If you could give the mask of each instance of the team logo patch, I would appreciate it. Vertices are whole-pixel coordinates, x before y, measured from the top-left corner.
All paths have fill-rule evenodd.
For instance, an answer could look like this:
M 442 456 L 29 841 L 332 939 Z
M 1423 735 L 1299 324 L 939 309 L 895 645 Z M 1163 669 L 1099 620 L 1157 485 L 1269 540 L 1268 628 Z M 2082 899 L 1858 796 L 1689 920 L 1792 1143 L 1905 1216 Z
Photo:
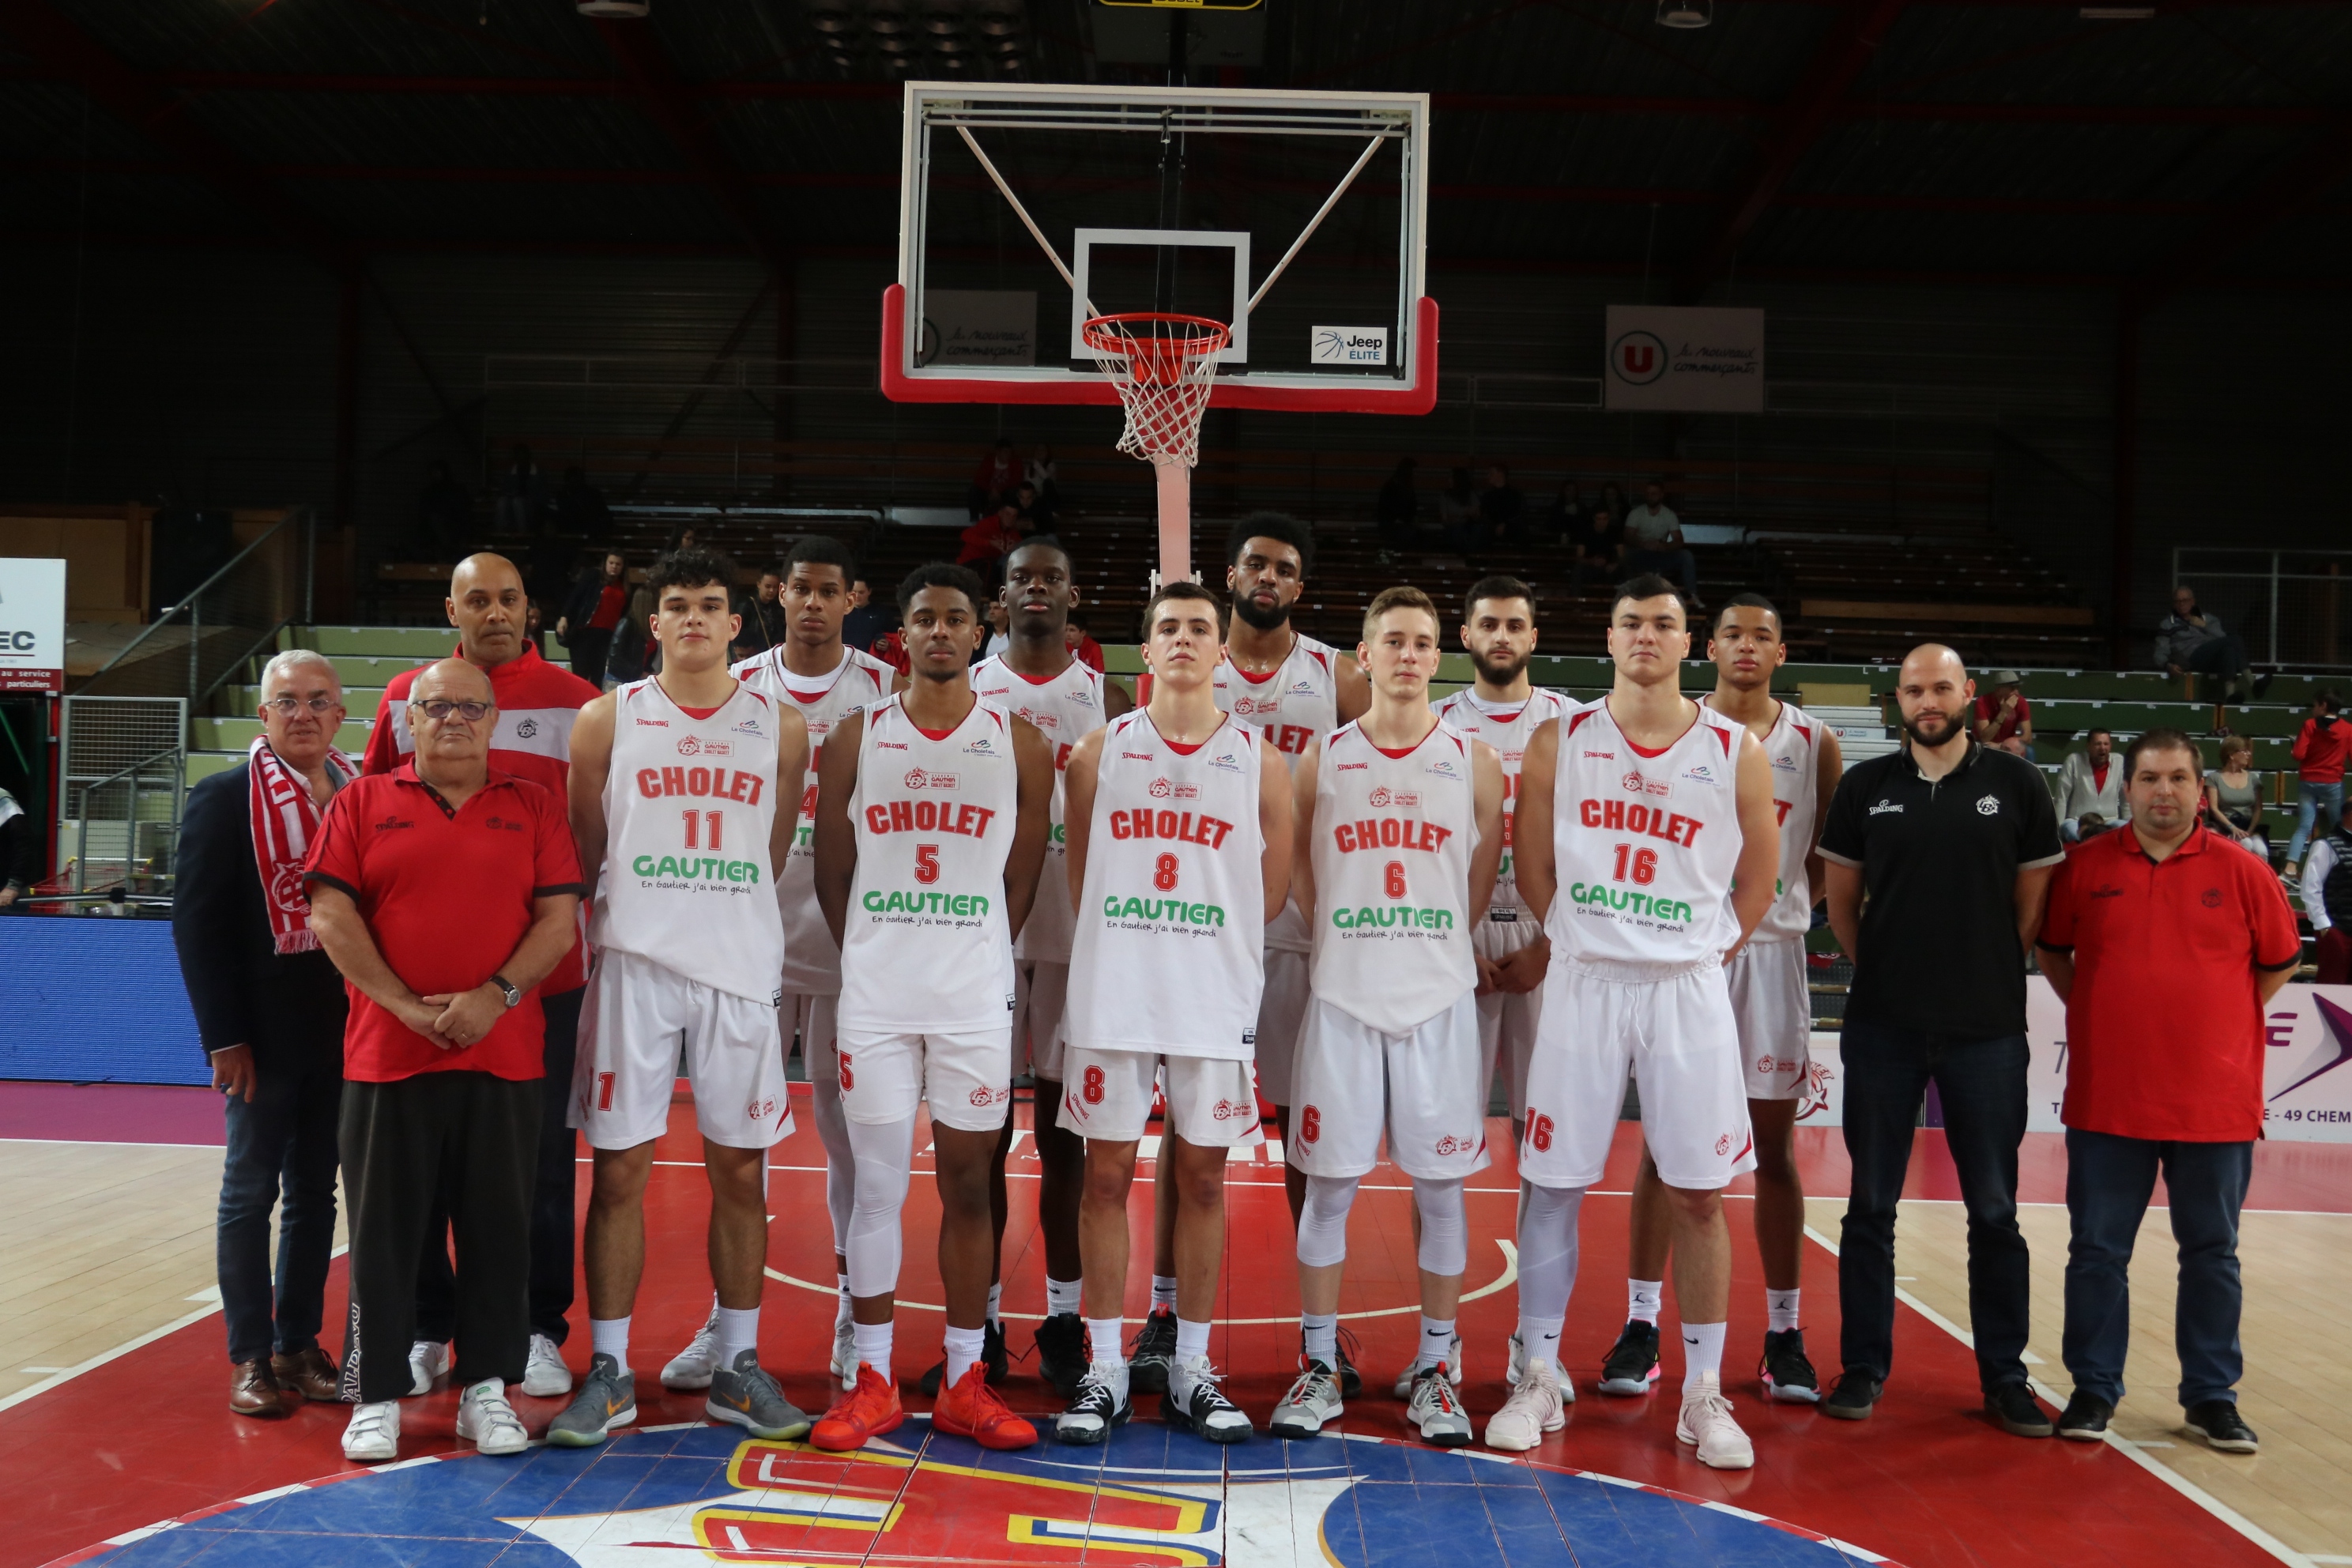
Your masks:
M 929 783 L 929 773 L 919 767 L 908 771 L 902 780 L 903 787 L 911 790 L 919 790 L 927 787 Z
M 1249 1115 L 1255 1116 L 1256 1109 L 1255 1104 L 1244 1107 L 1226 1099 L 1220 1099 L 1213 1108 L 1213 1117 L 1220 1122 Z
M 1989 794 L 1979 798 L 1975 807 L 1980 815 L 1990 816 L 1998 814 L 2000 808 L 2000 803 L 1998 796 Z
M 1389 805 L 1391 798 L 1390 790 L 1384 786 L 1373 788 L 1368 797 L 1368 804 L 1374 807 L 1383 807 Z
M 2218 888 L 2209 888 L 2200 896 L 2202 906 L 2209 909 L 2219 909 L 2222 902 L 2222 893 Z
M 1731 1144 L 1731 1138 L 1727 1133 L 1718 1138 L 1715 1150 L 1718 1157 L 1729 1154 Z
M 1172 791 L 1171 782 L 1165 777 L 1154 778 L 1149 786 L 1149 793 L 1153 799 L 1166 799 L 1171 797 Z
M 540 725 L 535 717 L 524 717 L 514 725 L 513 732 L 517 738 L 526 740 L 534 739 L 539 732 Z
M 1246 716 L 1261 710 L 1255 699 L 1244 694 L 1234 700 L 1231 712 L 1236 716 Z M 1268 711 L 1279 704 L 1268 705 Z
M 687 735 L 678 739 L 676 749 L 678 754 L 685 756 L 691 756 L 700 754 L 703 749 L 702 742 L 694 735 Z
M 1467 1141 L 1450 1134 L 1444 1134 L 1435 1141 L 1433 1151 L 1440 1156 L 1449 1156 L 1456 1153 L 1468 1152 L 1473 1145 Z

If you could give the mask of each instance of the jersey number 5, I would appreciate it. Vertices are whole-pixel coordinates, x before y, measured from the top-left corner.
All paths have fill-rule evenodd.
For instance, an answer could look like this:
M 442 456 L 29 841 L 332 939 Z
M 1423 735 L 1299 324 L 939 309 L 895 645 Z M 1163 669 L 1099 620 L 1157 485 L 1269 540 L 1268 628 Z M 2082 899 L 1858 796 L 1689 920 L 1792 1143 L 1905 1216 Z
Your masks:
M 934 844 L 916 846 L 914 875 L 918 882 L 927 885 L 939 881 L 940 874 L 938 846 Z

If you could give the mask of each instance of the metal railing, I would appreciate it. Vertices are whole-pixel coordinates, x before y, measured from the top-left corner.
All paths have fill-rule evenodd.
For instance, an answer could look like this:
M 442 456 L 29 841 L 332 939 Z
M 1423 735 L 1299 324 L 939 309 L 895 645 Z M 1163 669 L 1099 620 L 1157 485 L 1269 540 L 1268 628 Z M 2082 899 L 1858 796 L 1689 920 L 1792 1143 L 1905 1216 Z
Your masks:
M 192 711 L 256 654 L 271 646 L 280 629 L 310 619 L 317 518 L 310 507 L 293 509 L 173 606 L 169 606 L 76 691 L 88 696 L 182 698 Z
M 2197 591 L 2200 605 L 2210 610 L 2244 643 L 2250 661 L 2259 665 L 2321 669 L 2352 669 L 2352 551 L 2308 550 L 2252 550 L 2208 547 L 2176 547 L 2172 552 L 2172 584 L 2188 584 Z
M 78 691 L 62 699 L 59 747 L 60 805 L 58 861 L 68 868 L 65 880 L 73 894 L 116 886 L 136 894 L 169 892 L 184 801 L 187 700 L 179 696 L 97 695 Z

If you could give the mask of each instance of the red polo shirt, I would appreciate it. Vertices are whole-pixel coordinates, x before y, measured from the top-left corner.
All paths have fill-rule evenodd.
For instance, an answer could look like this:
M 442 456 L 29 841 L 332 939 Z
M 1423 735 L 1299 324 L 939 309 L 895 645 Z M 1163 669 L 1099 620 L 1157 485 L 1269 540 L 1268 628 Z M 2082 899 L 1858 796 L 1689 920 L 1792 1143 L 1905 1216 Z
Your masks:
M 585 891 L 562 801 L 539 784 L 492 770 L 485 785 L 455 811 L 416 774 L 413 758 L 391 773 L 369 774 L 349 784 L 334 797 L 306 864 L 306 879 L 336 887 L 352 897 L 383 959 L 404 984 L 419 995 L 457 993 L 481 985 L 510 957 L 532 922 L 535 898 Z M 345 1078 L 387 1083 L 433 1070 L 479 1070 L 518 1081 L 543 1077 L 543 1022 L 538 987 L 503 1014 L 485 1039 L 462 1051 L 438 1047 L 347 984 L 351 1005 L 345 1040 Z
M 2039 945 L 2073 955 L 2075 977 L 2067 1001 L 2066 1084 L 2061 1118 L 2068 1127 L 2153 1141 L 2242 1142 L 2263 1135 L 2264 1035 L 2255 971 L 2276 971 L 2299 963 L 2300 944 L 2292 912 L 2267 863 L 2223 843 L 2200 826 L 2161 864 L 2150 859 L 2127 825 L 2082 845 L 2054 873 Z

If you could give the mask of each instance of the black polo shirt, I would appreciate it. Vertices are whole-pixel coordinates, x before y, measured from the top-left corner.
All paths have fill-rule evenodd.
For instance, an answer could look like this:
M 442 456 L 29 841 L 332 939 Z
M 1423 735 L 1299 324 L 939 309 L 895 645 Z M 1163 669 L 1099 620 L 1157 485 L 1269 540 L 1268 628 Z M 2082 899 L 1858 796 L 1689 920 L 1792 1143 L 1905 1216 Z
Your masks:
M 1933 783 L 1921 775 L 1907 747 L 1846 771 L 1829 806 L 1819 844 L 1823 858 L 1862 869 L 1865 895 L 1847 1018 L 1969 1040 L 2024 1033 L 2026 1026 L 2024 955 L 2017 935 L 2014 883 L 2020 870 L 2059 865 L 2064 857 L 2050 793 L 2038 769 L 2022 758 L 1971 742 L 1960 767 Z

